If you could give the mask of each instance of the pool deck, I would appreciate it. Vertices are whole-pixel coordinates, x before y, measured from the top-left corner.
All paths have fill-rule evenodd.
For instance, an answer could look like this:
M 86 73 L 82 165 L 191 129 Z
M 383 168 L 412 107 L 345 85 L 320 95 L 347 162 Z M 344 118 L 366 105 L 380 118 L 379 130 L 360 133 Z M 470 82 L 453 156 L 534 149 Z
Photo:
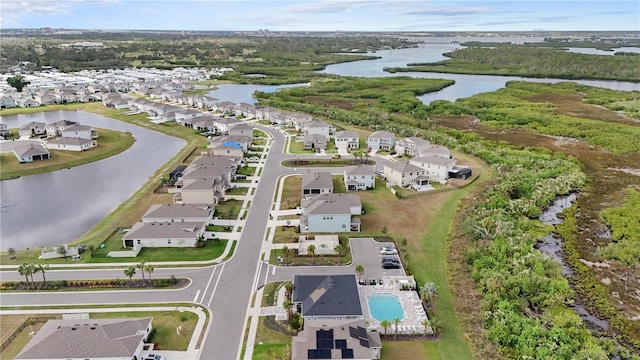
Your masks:
M 426 329 L 422 322 L 428 319 L 426 312 L 416 291 L 403 291 L 380 285 L 364 285 L 359 287 L 359 293 L 363 311 L 364 318 L 368 323 L 369 330 L 375 330 L 384 335 L 385 331 L 380 325 L 380 322 L 371 315 L 369 308 L 368 297 L 374 294 L 391 294 L 398 297 L 403 309 L 404 317 L 398 325 L 397 334 L 408 334 L 425 335 L 425 329 L 427 334 L 432 334 L 433 332 L 429 324 Z M 387 329 L 387 334 L 395 334 L 395 325 L 391 320 L 391 324 Z

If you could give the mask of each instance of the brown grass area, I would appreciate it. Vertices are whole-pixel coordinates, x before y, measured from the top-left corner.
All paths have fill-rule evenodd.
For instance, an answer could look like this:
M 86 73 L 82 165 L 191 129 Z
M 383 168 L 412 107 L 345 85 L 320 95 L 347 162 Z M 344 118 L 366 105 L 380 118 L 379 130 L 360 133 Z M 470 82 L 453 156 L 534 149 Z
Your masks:
M 308 96 L 304 98 L 304 102 L 310 103 L 317 104 L 328 107 L 333 107 L 342 109 L 347 110 L 352 110 L 356 108 L 356 106 L 353 102 L 345 100 L 335 99 L 328 99 L 324 97 L 316 96 Z M 363 100 L 358 99 L 359 102 Z
M 283 189 L 280 206 L 280 210 L 285 210 L 294 208 L 300 204 L 301 198 L 301 192 L 302 176 L 290 176 L 285 179 L 283 186 Z
M 14 331 L 18 329 L 20 325 L 30 317 L 29 315 L 2 315 L 0 318 L 0 342 L 4 342 Z
M 545 94 L 527 98 L 526 100 L 534 102 L 544 102 L 551 103 L 555 106 L 557 114 L 563 114 L 569 116 L 603 121 L 637 125 L 637 121 L 611 111 L 603 107 L 583 102 L 582 94 Z

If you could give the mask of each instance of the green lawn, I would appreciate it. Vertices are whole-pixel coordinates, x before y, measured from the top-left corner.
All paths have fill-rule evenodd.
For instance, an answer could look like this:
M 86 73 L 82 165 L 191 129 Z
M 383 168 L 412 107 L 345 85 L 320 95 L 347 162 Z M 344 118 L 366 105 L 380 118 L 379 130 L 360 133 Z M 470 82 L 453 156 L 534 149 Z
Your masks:
M 73 167 L 100 160 L 117 154 L 129 148 L 134 142 L 133 136 L 129 133 L 120 132 L 112 130 L 98 128 L 99 137 L 97 141 L 99 145 L 95 148 L 79 152 L 74 151 L 50 150 L 51 155 L 51 159 L 32 162 L 23 164 L 19 163 L 13 153 L 4 153 L 0 154 L 0 166 L 2 170 L 0 174 L 0 180 L 14 178 L 22 176 L 44 173 Z
M 138 262 L 143 260 L 147 262 L 191 261 L 203 261 L 215 259 L 222 255 L 227 244 L 227 240 L 208 240 L 205 247 L 199 248 L 143 248 L 136 258 L 131 258 L 87 257 L 86 262 L 91 263 L 131 262 Z
M 292 337 L 270 329 L 265 326 L 265 317 L 260 317 L 259 320 L 258 326 L 252 358 L 254 360 L 285 359 L 286 348 L 291 346 Z
M 230 200 L 223 201 L 216 205 L 215 210 L 215 216 L 221 219 L 231 219 L 235 220 L 238 216 L 242 206 L 243 201 L 232 199 L 228 199 Z
M 277 292 L 280 287 L 284 282 L 272 282 L 274 283 L 269 283 L 264 286 L 263 291 L 263 297 L 261 301 L 261 306 L 263 307 L 270 306 L 274 306 L 276 301 L 277 296 Z
M 238 186 L 228 189 L 226 192 L 227 195 L 246 195 L 248 192 L 249 187 L 240 187 Z
M 295 231 L 296 227 L 292 227 L 278 226 L 274 232 L 274 236 L 273 243 L 294 243 L 298 242 L 298 237 L 299 239 L 300 234 Z

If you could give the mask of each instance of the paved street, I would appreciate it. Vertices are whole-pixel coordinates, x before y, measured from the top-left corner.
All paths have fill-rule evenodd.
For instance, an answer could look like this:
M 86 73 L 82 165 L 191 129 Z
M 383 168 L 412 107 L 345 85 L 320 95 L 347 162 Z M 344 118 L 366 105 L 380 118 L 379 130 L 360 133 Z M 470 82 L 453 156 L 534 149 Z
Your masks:
M 302 173 L 305 169 L 283 168 L 280 163 L 295 156 L 284 154 L 285 137 L 281 132 L 270 127 L 256 125 L 260 129 L 269 133 L 272 137 L 267 158 L 247 215 L 237 226 L 243 226 L 241 235 L 232 258 L 227 262 L 213 266 L 195 267 L 157 268 L 152 277 L 170 277 L 187 278 L 192 281 L 186 288 L 171 290 L 146 290 L 71 292 L 56 293 L 46 292 L 37 295 L 20 293 L 0 293 L 0 303 L 5 306 L 16 305 L 60 305 L 192 302 L 200 304 L 210 309 L 212 316 L 200 349 L 200 359 L 238 359 L 241 350 L 249 307 L 249 302 L 254 292 L 268 282 L 292 280 L 294 274 L 335 274 L 354 273 L 356 263 L 365 265 L 365 276 L 376 276 L 381 271 L 379 245 L 372 242 L 359 241 L 353 244 L 354 263 L 347 266 L 283 267 L 271 266 L 260 260 L 261 252 L 268 251 L 270 244 L 265 243 L 265 234 L 270 213 L 274 205 L 274 195 L 278 179 L 285 174 Z M 118 268 L 97 269 L 49 270 L 46 274 L 48 280 L 73 279 L 77 280 L 125 278 L 122 267 Z M 0 272 L 1 281 L 24 279 L 14 270 Z M 341 172 L 343 168 L 323 168 L 322 171 Z M 79 266 L 70 262 L 70 266 Z

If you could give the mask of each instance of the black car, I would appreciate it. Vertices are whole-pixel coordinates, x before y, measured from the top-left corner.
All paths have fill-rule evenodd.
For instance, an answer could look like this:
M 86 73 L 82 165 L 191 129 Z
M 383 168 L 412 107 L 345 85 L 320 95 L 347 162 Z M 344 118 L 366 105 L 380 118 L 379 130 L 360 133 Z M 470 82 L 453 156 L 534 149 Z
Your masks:
M 400 268 L 400 264 L 399 262 L 391 261 L 383 261 L 382 263 L 382 267 L 385 269 L 398 269 Z
M 400 263 L 399 259 L 397 257 L 391 256 L 383 256 L 382 258 L 382 262 L 388 261 L 397 262 L 395 263 Z

